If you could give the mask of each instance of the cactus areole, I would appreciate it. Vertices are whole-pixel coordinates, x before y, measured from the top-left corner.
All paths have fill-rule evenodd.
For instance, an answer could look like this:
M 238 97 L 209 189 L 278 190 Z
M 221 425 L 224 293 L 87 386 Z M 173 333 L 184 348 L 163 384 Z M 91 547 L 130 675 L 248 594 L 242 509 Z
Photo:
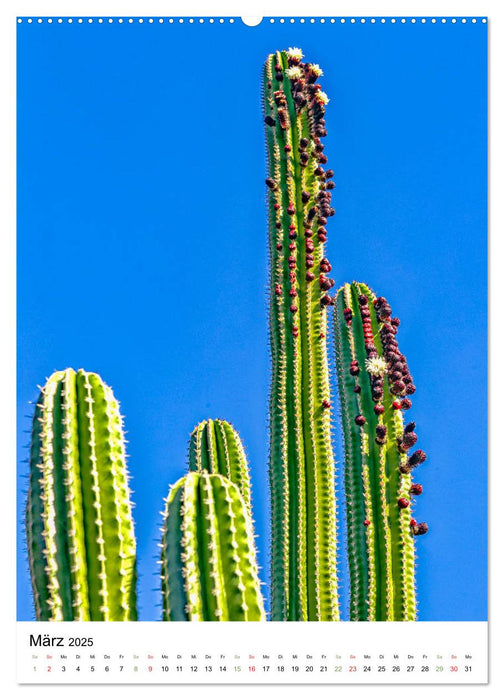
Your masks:
M 317 65 L 303 62 L 300 49 L 291 49 L 269 55 L 264 68 L 264 118 L 269 169 L 267 184 L 269 219 L 270 287 L 270 338 L 272 361 L 272 376 L 270 400 L 270 481 L 272 505 L 272 541 L 271 554 L 272 600 L 271 615 L 273 620 L 339 620 L 336 561 L 336 509 L 333 454 L 331 443 L 331 408 L 326 340 L 327 310 L 333 299 L 326 293 L 335 282 L 326 275 L 332 269 L 324 253 L 327 219 L 335 213 L 331 205 L 332 171 L 324 169 L 327 160 L 322 139 L 326 134 L 324 114 L 328 99 L 317 81 L 322 72 Z
M 97 374 L 69 369 L 53 373 L 42 390 L 36 405 L 33 421 L 30 458 L 30 474 L 26 513 L 27 544 L 37 621 L 115 621 L 136 620 L 136 547 L 126 466 L 122 420 L 117 402 L 111 390 Z
M 400 353 L 396 338 L 398 319 L 391 319 L 391 309 L 384 297 L 377 297 L 366 285 L 354 282 L 343 286 L 337 293 L 334 314 L 337 371 L 345 449 L 345 484 L 351 597 L 350 616 L 352 620 L 416 620 L 415 561 L 414 537 L 428 532 L 425 523 L 418 525 L 411 515 L 412 497 L 422 493 L 421 485 L 412 483 L 411 472 L 426 460 L 425 452 L 418 450 L 408 457 L 408 452 L 416 442 L 415 423 L 408 423 L 404 428 L 402 411 L 410 408 L 411 400 L 403 406 L 404 397 L 415 392 L 405 356 Z M 355 391 L 357 380 L 360 388 Z

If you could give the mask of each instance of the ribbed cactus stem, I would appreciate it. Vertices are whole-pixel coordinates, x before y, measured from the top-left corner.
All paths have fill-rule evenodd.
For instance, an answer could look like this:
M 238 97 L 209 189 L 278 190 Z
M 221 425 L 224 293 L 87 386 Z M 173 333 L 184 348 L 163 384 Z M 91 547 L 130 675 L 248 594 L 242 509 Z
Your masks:
M 122 420 L 117 402 L 111 390 L 97 374 L 69 369 L 53 373 L 41 391 L 34 413 L 30 458 L 30 478 L 26 512 L 26 533 L 37 620 L 107 620 L 111 621 L 136 620 L 136 548 L 126 465 Z
M 420 449 L 408 457 L 408 452 L 416 442 L 415 423 L 404 425 L 402 412 L 412 406 L 409 397 L 415 390 L 405 356 L 399 352 L 396 337 L 399 319 L 391 317 L 391 308 L 383 297 L 377 297 L 365 284 L 355 283 L 345 285 L 338 291 L 335 302 L 335 338 L 338 382 L 345 447 L 345 479 L 349 564 L 351 580 L 351 620 L 416 620 L 416 612 L 414 536 L 428 531 L 425 523 L 416 524 L 411 515 L 412 496 L 422 493 L 421 485 L 412 484 L 411 470 L 425 460 L 425 455 Z
M 332 269 L 324 254 L 327 219 L 335 213 L 331 206 L 332 172 L 321 167 L 327 162 L 320 137 L 326 135 L 324 113 L 327 97 L 316 82 L 322 71 L 318 66 L 303 62 L 298 48 L 269 55 L 264 72 L 264 103 L 269 175 L 266 181 L 269 191 L 270 309 L 270 337 L 272 360 L 272 380 L 270 400 L 270 480 L 272 503 L 272 620 L 339 620 L 336 562 L 336 515 L 333 454 L 331 443 L 331 421 L 329 375 L 326 342 L 326 308 L 333 302 L 327 293 L 334 283 L 326 274 Z
M 266 619 L 258 575 L 252 523 L 247 506 L 237 486 L 219 473 L 210 474 L 205 471 L 194 471 L 188 473 L 172 487 L 166 502 L 161 545 L 161 570 L 163 605 L 163 620 L 168 621 L 262 621 Z
M 208 419 L 199 423 L 194 429 L 191 435 L 189 445 L 189 471 L 206 471 L 212 474 L 221 474 L 229 479 L 238 487 L 249 510 L 251 513 L 251 495 L 249 470 L 244 448 L 238 432 L 228 422 L 218 419 Z

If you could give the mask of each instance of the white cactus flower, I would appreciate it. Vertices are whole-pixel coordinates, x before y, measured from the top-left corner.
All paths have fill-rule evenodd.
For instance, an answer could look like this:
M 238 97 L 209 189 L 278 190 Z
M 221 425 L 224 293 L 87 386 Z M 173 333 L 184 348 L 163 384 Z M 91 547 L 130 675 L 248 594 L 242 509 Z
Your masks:
M 329 99 L 326 93 L 322 91 L 318 91 L 315 96 L 316 101 L 323 105 L 326 105 L 329 101 Z
M 302 71 L 300 67 L 298 66 L 293 66 L 285 70 L 285 74 L 289 79 L 293 80 L 298 79 L 302 77 Z
M 299 61 L 303 58 L 303 54 L 301 49 L 294 47 L 290 47 L 287 51 L 287 56 L 293 59 L 299 60 Z
M 386 360 L 382 357 L 377 357 L 369 358 L 365 360 L 365 366 L 368 373 L 374 376 L 383 376 L 387 369 L 387 364 Z

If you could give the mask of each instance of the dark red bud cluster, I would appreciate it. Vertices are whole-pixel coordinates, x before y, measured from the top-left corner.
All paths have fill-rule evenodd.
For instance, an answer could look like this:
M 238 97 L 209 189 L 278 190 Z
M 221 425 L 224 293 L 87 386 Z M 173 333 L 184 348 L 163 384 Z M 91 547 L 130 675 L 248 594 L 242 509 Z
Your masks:
M 363 426 L 366 422 L 366 420 L 364 416 L 362 415 L 357 415 L 354 420 L 357 426 Z
M 352 315 L 352 310 L 348 307 L 343 310 L 343 315 L 346 322 L 346 323 L 350 323 L 352 321 L 353 313 Z
M 320 270 L 325 273 L 329 272 L 332 270 L 332 266 L 326 258 L 322 258 L 320 264 Z
M 320 276 L 319 274 L 319 283 L 321 290 L 326 291 L 327 291 L 333 287 L 335 283 L 333 279 L 325 277 L 322 273 Z
M 349 371 L 352 376 L 356 376 L 359 374 L 360 368 L 359 370 L 359 365 L 357 360 L 352 360 L 349 367 Z
M 322 407 L 325 409 L 329 409 L 331 407 L 331 403 L 327 400 L 324 399 L 322 402 Z
M 408 451 L 412 447 L 416 444 L 417 440 L 417 435 L 413 432 L 405 432 L 400 442 L 399 447 L 400 451 L 404 453 Z
M 418 523 L 414 520 L 412 519 L 410 523 L 411 528 L 413 535 L 417 536 L 425 534 L 428 532 L 428 527 L 426 523 L 422 522 L 423 523 Z
M 422 450 L 418 449 L 409 457 L 408 462 L 408 466 L 415 467 L 425 462 L 426 458 L 426 454 Z
M 397 329 L 399 325 L 399 319 L 394 318 L 394 324 L 390 318 L 391 309 L 388 303 L 384 297 L 378 297 L 374 300 L 374 304 L 377 315 L 382 324 L 380 331 L 380 336 L 384 351 L 385 358 L 388 364 L 388 369 L 387 373 L 391 386 L 391 392 L 394 396 L 403 397 L 414 393 L 415 389 L 405 356 L 400 353 L 396 337 Z
M 387 430 L 386 426 L 382 424 L 378 424 L 376 427 L 376 435 L 375 442 L 380 445 L 382 445 L 386 443 Z
M 334 301 L 331 296 L 330 296 L 326 294 L 321 298 L 320 303 L 322 307 L 324 307 L 329 306 L 334 304 Z
M 421 495 L 423 492 L 423 488 L 421 484 L 416 483 L 411 485 L 410 489 L 410 493 L 413 495 Z
M 282 90 L 278 90 L 273 93 L 273 94 L 276 105 L 280 107 L 287 107 L 287 102 L 285 94 Z
M 285 109 L 280 107 L 277 111 L 278 119 L 280 126 L 284 131 L 288 128 L 288 124 L 287 113 Z
M 405 498 L 399 498 L 397 502 L 397 504 L 400 509 L 404 509 L 408 507 L 409 505 L 409 501 Z

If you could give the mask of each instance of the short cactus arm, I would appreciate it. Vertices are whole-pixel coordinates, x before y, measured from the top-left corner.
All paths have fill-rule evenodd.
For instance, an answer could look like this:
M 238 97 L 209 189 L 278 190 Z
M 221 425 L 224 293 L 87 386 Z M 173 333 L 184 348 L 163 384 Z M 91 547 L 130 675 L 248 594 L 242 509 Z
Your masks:
M 335 212 L 330 206 L 332 173 L 321 168 L 326 162 L 321 137 L 325 135 L 324 106 L 328 99 L 315 82 L 322 71 L 317 66 L 302 62 L 299 49 L 273 53 L 266 62 L 264 74 L 264 103 L 268 159 L 270 271 L 271 289 L 270 337 L 272 358 L 270 477 L 272 497 L 272 619 L 334 620 L 339 617 L 336 568 L 336 519 L 333 459 L 330 430 L 330 396 L 326 341 L 326 306 L 332 302 L 327 292 L 334 282 L 325 275 L 331 268 L 324 256 L 327 218 Z
M 161 546 L 161 566 L 164 620 L 219 621 L 253 621 L 266 620 L 257 569 L 252 522 L 245 502 L 237 486 L 219 473 L 210 474 L 205 471 L 194 471 L 188 473 L 172 487 L 166 503 Z
M 52 375 L 41 392 L 34 416 L 30 460 L 30 485 L 27 502 L 26 523 L 28 546 L 37 620 L 117 620 L 136 619 L 136 579 L 135 546 L 125 462 L 121 420 L 117 403 L 111 391 L 97 375 L 69 369 Z
M 251 495 L 249 470 L 244 448 L 238 432 L 226 421 L 218 419 L 214 420 L 210 419 L 198 423 L 191 435 L 189 445 L 189 471 L 207 471 L 211 473 L 219 473 L 225 476 L 237 485 L 250 511 L 251 511 Z
M 395 337 L 399 319 L 391 319 L 389 306 L 382 296 L 378 298 L 362 283 L 345 284 L 337 294 L 335 308 L 335 336 L 338 380 L 345 445 L 345 482 L 351 582 L 351 618 L 355 620 L 414 620 L 416 616 L 414 573 L 414 535 L 427 531 L 424 523 L 418 525 L 411 518 L 411 494 L 415 492 L 412 487 L 410 473 L 416 460 L 423 461 L 426 456 L 419 450 L 408 459 L 407 451 L 417 441 L 411 425 L 404 427 L 401 411 L 410 407 L 411 402 L 407 396 L 415 391 L 404 355 L 400 354 Z

